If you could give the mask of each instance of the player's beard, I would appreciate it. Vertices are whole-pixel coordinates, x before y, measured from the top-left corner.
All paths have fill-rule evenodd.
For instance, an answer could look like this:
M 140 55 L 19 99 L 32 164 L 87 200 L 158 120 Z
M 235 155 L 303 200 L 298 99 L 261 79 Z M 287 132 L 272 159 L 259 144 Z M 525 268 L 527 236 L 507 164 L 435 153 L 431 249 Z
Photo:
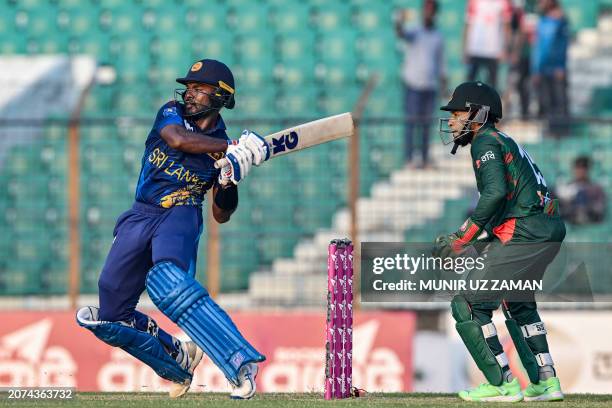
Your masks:
M 185 105 L 186 113 L 186 117 L 193 121 L 198 121 L 213 115 L 217 113 L 220 110 L 209 106 L 209 105 L 200 104 L 193 102 L 187 103 L 186 101 Z

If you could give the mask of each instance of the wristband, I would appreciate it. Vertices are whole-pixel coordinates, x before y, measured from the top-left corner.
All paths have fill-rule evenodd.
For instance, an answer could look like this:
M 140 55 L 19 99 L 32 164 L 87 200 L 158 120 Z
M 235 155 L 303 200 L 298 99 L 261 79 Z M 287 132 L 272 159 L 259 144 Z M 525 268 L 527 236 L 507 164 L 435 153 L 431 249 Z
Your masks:
M 238 190 L 236 185 L 231 184 L 230 186 L 226 187 L 222 187 L 217 190 L 214 196 L 214 204 L 219 208 L 223 210 L 230 211 L 236 209 L 238 204 Z

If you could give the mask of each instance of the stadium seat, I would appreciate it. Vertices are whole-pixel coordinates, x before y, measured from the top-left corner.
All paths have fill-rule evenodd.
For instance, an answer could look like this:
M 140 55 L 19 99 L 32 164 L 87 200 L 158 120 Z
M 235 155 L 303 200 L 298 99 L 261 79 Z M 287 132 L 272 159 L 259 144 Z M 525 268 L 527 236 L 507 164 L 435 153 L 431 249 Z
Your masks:
M 358 100 L 361 91 L 355 87 L 346 87 L 348 88 L 339 87 L 337 88 L 326 88 L 320 99 L 322 114 L 329 115 L 352 111 Z
M 215 4 L 214 7 L 202 7 L 201 1 L 197 0 L 191 0 L 186 2 L 185 1 L 186 10 L 184 16 L 184 20 L 188 29 L 194 34 L 205 33 L 207 38 L 221 34 L 227 31 L 227 5 L 220 3 Z
M 111 4 L 102 2 L 100 5 L 99 23 L 102 30 L 110 31 L 118 35 L 129 35 L 140 30 L 142 26 L 141 21 L 143 10 L 139 4 L 132 2 L 122 2 L 124 1 Z
M 401 118 L 404 114 L 403 94 L 401 89 L 388 85 L 390 82 L 382 82 L 381 82 L 370 95 L 367 101 L 364 113 L 366 117 L 378 118 L 383 117 L 390 117 Z M 376 73 L 380 75 L 380 71 L 375 71 Z
M 237 82 L 237 90 L 239 93 L 236 99 L 236 108 L 240 110 L 241 114 L 247 117 L 255 118 L 260 117 L 270 117 L 272 113 L 271 111 L 274 104 L 274 90 L 268 86 L 264 86 L 265 80 L 258 83 L 264 87 L 258 88 L 245 88 L 241 86 L 241 83 Z
M 314 81 L 315 75 L 315 61 L 311 58 L 305 58 L 301 61 L 287 61 L 277 63 L 274 69 L 274 77 L 280 84 L 281 92 L 287 93 L 286 88 L 291 88 L 294 90 L 306 90 L 311 86 Z
M 281 117 L 306 118 L 316 118 L 320 116 L 320 103 L 321 95 L 318 89 L 311 87 L 282 87 L 280 92 L 276 95 L 276 111 L 280 113 Z
M 392 66 L 399 66 L 399 54 L 394 51 L 399 40 L 388 30 L 380 30 L 360 34 L 357 39 L 356 44 L 356 49 L 358 56 L 361 61 L 366 61 L 369 63 L 378 63 L 379 65 L 384 62 Z
M 273 59 L 274 43 L 274 39 L 270 33 L 261 33 L 256 35 L 250 34 L 236 36 L 234 44 L 234 52 L 238 57 L 238 59 L 244 63 L 252 65 L 260 65 L 258 64 L 270 65 Z
M 174 36 L 178 27 L 183 27 L 186 23 L 185 18 L 186 14 L 186 10 L 181 3 L 169 3 L 164 1 L 157 5 L 150 0 L 142 4 L 145 6 L 141 19 L 142 27 L 148 31 L 158 35 L 169 36 Z
M 358 1 L 356 5 L 354 1 L 356 9 L 353 20 L 356 28 L 362 32 L 375 32 L 386 28 L 392 23 L 392 8 L 390 2 L 382 2 Z
M 595 27 L 597 18 L 598 6 L 598 1 L 585 2 L 578 0 L 563 0 L 562 3 L 569 20 L 569 26 L 573 33 L 581 29 Z
M 293 0 L 289 1 L 282 1 L 272 6 L 270 13 L 270 19 L 272 26 L 277 33 L 281 33 L 309 32 L 310 16 L 311 11 L 310 6 L 307 2 L 299 0 Z
M 357 35 L 354 30 L 345 27 L 322 33 L 319 37 L 317 52 L 318 57 L 321 61 L 339 63 L 343 65 L 348 65 L 355 60 L 355 47 Z
M 0 42 L 0 52 L 3 55 L 7 55 L 22 54 L 27 53 L 27 39 L 22 35 L 18 33 L 5 33 L 1 35 L 9 40 Z
M 238 34 L 250 34 L 252 35 L 264 31 L 264 28 L 268 26 L 268 6 L 264 3 L 257 4 L 257 2 L 250 1 L 246 2 L 241 1 L 240 4 L 230 4 L 227 17 L 227 21 L 232 31 Z
M 111 63 L 113 59 L 111 57 L 111 46 L 115 43 L 111 41 L 111 37 L 108 33 L 99 31 L 93 29 L 80 34 L 73 34 L 69 41 L 69 54 L 84 54 L 94 57 L 100 65 L 107 65 Z
M 286 63 L 290 61 L 295 62 L 299 62 L 305 60 L 309 60 L 313 58 L 315 51 L 315 34 L 310 30 L 299 30 L 280 34 L 279 34 L 276 41 L 276 45 L 280 62 Z
M 204 58 L 215 59 L 222 61 L 231 68 L 233 68 L 235 60 L 233 49 L 230 45 L 234 43 L 234 37 L 232 33 L 222 30 L 209 33 L 198 33 L 192 37 L 191 44 L 191 55 L 193 62 Z M 188 67 L 184 68 L 185 73 Z
M 29 0 L 24 2 L 20 2 L 15 14 L 15 25 L 17 29 L 23 32 L 27 32 L 31 36 L 35 36 L 35 37 L 48 35 L 55 30 L 55 20 L 57 16 L 57 10 L 53 5 L 46 2 L 34 2 L 38 5 L 34 8 Z
M 151 51 L 153 62 L 159 67 L 163 68 L 163 72 L 173 72 L 172 76 L 172 80 L 177 77 L 183 75 L 195 61 L 190 52 L 186 51 L 191 41 L 191 37 L 187 35 L 176 36 L 166 36 L 162 35 L 154 38 L 151 43 Z M 162 74 L 161 81 L 166 81 L 170 78 Z M 146 62 L 141 63 L 146 67 Z
M 313 23 L 316 28 L 321 31 L 328 31 L 332 30 L 334 31 L 343 28 L 352 26 L 352 17 L 350 5 L 348 2 L 326 2 L 323 6 L 323 4 L 313 7 Z
M 291 257 L 293 247 L 295 243 L 295 239 L 279 234 L 269 234 L 271 235 L 266 235 L 256 240 L 256 244 L 261 262 L 268 264 L 272 263 L 275 259 Z
M 58 5 L 57 18 L 57 26 L 61 32 L 65 32 L 78 38 L 79 37 L 98 27 L 99 11 L 94 7 L 78 7 L 73 4 L 67 4 L 64 2 Z

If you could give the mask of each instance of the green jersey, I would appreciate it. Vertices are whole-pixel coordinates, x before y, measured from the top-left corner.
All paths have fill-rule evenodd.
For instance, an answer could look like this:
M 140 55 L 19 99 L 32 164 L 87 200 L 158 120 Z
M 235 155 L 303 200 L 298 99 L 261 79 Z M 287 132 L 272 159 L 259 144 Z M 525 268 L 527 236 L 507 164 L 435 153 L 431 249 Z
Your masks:
M 490 228 L 494 228 L 511 218 L 520 218 L 542 213 L 546 205 L 550 200 L 546 182 L 538 167 L 525 150 L 512 139 L 494 127 L 485 125 L 473 138 L 471 149 L 472 162 L 480 198 L 471 218 L 473 222 L 482 228 L 488 224 Z

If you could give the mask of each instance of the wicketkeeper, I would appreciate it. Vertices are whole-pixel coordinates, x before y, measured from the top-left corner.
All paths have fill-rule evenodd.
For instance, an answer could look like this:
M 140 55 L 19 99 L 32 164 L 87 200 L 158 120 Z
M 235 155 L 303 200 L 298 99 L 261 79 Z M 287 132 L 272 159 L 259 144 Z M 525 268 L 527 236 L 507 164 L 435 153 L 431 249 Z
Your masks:
M 444 258 L 458 256 L 479 240 L 489 242 L 484 250 L 485 268 L 472 270 L 466 279 L 500 280 L 539 279 L 555 257 L 565 236 L 565 226 L 559 215 L 557 201 L 550 198 L 546 182 L 538 167 L 524 150 L 510 137 L 496 129 L 495 125 L 502 117 L 502 102 L 496 90 L 482 82 L 466 82 L 456 88 L 450 101 L 440 109 L 451 113 L 450 118 L 440 120 L 440 131 L 445 143 L 454 143 L 453 155 L 460 146 L 470 145 L 472 163 L 480 198 L 472 215 L 455 233 L 437 237 L 435 254 Z M 451 302 L 451 308 L 458 332 L 487 382 L 474 389 L 459 392 L 459 396 L 466 401 L 545 401 L 562 400 L 563 396 L 546 339 L 546 328 L 538 313 L 533 293 L 520 293 L 472 291 L 456 295 Z M 531 382 L 523 393 L 517 379 L 513 376 L 492 320 L 493 311 L 501 305 L 506 319 L 506 325 L 523 366 Z
M 225 375 L 232 385 L 232 398 L 247 399 L 254 395 L 257 363 L 266 360 L 241 334 L 228 315 L 211 299 L 207 290 L 194 279 L 198 244 L 203 227 L 202 206 L 207 190 L 213 189 L 213 216 L 218 223 L 227 222 L 238 205 L 237 185 L 249 172 L 253 165 L 259 165 L 270 158 L 270 149 L 265 139 L 246 129 L 238 141 L 228 139 L 224 122 L 219 113 L 222 108 L 233 109 L 235 102 L 234 78 L 229 68 L 220 61 L 205 59 L 193 64 L 185 77 L 176 80 L 186 87 L 175 91 L 176 98 L 161 107 L 146 141 L 141 170 L 133 206 L 119 217 L 114 230 L 114 240 L 99 279 L 99 307 L 83 307 L 77 313 L 77 322 L 109 345 L 119 347 L 151 367 L 160 376 L 174 383 L 170 391 L 170 397 L 179 397 L 188 391 L 194 370 L 202 358 L 202 349 Z M 161 329 L 150 317 L 136 310 L 139 297 L 145 289 L 156 306 L 194 341 L 182 342 Z

